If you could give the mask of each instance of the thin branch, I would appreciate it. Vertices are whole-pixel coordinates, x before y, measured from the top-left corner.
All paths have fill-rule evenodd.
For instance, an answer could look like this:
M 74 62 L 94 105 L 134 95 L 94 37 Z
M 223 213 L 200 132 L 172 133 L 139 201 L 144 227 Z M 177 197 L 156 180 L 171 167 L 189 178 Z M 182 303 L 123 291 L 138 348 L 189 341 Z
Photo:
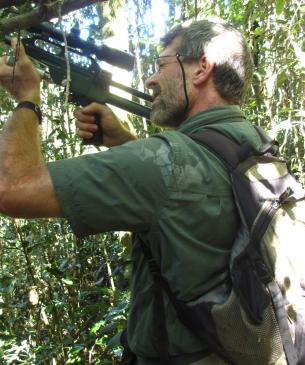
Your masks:
M 0 23 L 0 36 L 19 30 L 28 28 L 39 24 L 43 21 L 46 21 L 58 17 L 58 0 L 51 3 L 40 7 L 21 15 L 16 16 L 8 19 L 3 19 Z M 61 11 L 62 15 L 68 14 L 70 12 L 98 2 L 100 1 L 104 2 L 109 0 L 64 0 L 61 6 Z

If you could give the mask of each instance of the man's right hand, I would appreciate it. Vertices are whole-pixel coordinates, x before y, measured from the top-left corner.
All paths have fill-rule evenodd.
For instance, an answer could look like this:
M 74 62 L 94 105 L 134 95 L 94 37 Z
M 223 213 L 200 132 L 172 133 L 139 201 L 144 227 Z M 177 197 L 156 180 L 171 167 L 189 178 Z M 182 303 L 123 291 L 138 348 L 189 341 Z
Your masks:
M 124 127 L 120 121 L 112 111 L 109 107 L 94 102 L 85 107 L 76 110 L 74 114 L 76 119 L 76 126 L 78 129 L 78 135 L 82 138 L 89 139 L 93 137 L 93 133 L 97 131 L 98 127 L 95 123 L 95 119 L 94 115 L 97 114 L 100 116 L 101 123 L 101 127 L 103 134 L 103 139 L 102 144 L 107 147 L 110 147 L 120 145 L 132 140 L 135 140 L 136 138 L 129 130 Z
M 18 101 L 30 101 L 36 104 L 40 105 L 40 76 L 27 55 L 21 42 L 18 46 L 17 39 L 13 38 L 11 44 L 13 51 L 19 55 L 15 67 L 8 65 L 6 56 L 0 57 L 0 85 L 8 91 Z

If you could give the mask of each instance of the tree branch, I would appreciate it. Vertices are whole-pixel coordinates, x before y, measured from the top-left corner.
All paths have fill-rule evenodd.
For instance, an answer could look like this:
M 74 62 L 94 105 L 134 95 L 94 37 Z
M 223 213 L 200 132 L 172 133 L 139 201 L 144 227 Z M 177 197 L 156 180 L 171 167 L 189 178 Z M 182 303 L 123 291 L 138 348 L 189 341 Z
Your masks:
M 4 19 L 0 21 L 0 36 L 16 31 L 40 24 L 41 22 L 49 20 L 58 17 L 58 13 L 59 1 L 54 1 L 39 7 L 32 10 L 27 13 L 13 17 L 8 19 Z M 67 14 L 70 12 L 101 1 L 104 2 L 109 0 L 64 0 L 61 5 L 61 15 Z M 3 0 L 4 3 L 7 0 Z M 21 0 L 16 0 L 22 2 Z
M 13 6 L 18 6 L 26 3 L 28 1 L 26 0 L 0 0 L 0 9 Z

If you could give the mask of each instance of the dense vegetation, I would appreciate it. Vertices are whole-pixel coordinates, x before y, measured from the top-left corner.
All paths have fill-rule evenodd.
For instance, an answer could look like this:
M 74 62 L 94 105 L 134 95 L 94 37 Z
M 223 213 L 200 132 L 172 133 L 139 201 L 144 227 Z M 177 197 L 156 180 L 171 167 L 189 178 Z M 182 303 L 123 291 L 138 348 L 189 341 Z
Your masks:
M 65 220 L 25 220 L 0 217 L 0 364 L 115 364 L 120 353 L 115 336 L 125 325 L 128 308 L 128 263 L 130 248 L 130 239 L 128 233 L 116 232 L 103 234 L 80 240 L 73 235 Z M 228 20 L 243 30 L 252 49 L 255 63 L 255 73 L 252 88 L 245 109 L 250 119 L 268 130 L 281 143 L 281 150 L 290 163 L 292 170 L 304 184 L 305 180 L 304 148 L 305 88 L 305 7 L 301 0 L 205 0 L 163 0 L 168 6 L 168 14 L 164 24 L 165 30 L 178 22 L 215 15 Z M 95 39 L 112 37 L 116 27 L 116 19 L 121 13 L 127 20 L 126 31 L 129 50 L 137 56 L 137 66 L 133 76 L 133 84 L 141 90 L 147 74 L 152 71 L 151 60 L 156 53 L 157 41 L 156 32 L 160 26 L 156 21 L 156 0 L 139 0 L 117 1 L 113 0 L 86 7 L 78 11 L 73 24 L 63 16 L 61 22 L 64 27 L 78 26 L 87 28 L 89 36 Z M 47 161 L 75 156 L 86 152 L 75 135 L 72 120 L 72 106 L 66 102 L 66 91 L 44 83 L 43 99 L 44 125 L 42 133 L 44 154 Z M 48 4 L 48 1 L 21 1 L 6 2 L 0 0 L 0 24 L 34 9 L 38 3 Z M 155 131 L 154 127 L 148 125 L 139 118 L 128 116 L 127 124 L 143 137 Z M 4 123 L 14 104 L 4 92 L 0 90 L 1 106 L 0 124 Z

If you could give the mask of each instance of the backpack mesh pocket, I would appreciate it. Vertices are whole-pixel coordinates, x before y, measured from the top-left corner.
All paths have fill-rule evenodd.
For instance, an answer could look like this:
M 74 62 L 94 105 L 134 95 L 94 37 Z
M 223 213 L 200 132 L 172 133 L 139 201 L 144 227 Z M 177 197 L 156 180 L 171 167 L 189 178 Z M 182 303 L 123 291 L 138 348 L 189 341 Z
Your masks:
M 219 340 L 223 346 L 236 362 L 241 365 L 269 365 L 277 363 L 283 354 L 283 350 L 280 333 L 273 309 L 271 305 L 266 308 L 263 314 L 263 320 L 261 325 L 253 325 L 249 320 L 240 303 L 236 294 L 232 291 L 227 301 L 222 304 L 216 304 L 212 309 L 212 314 L 216 327 Z

